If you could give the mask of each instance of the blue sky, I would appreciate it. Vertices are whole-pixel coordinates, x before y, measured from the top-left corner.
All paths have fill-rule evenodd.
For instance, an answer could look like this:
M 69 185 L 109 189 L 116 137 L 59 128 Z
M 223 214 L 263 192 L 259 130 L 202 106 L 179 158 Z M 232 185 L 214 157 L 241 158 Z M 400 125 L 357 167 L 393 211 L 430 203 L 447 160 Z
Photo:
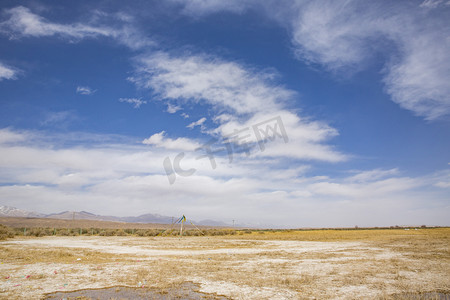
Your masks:
M 193 220 L 211 219 L 265 226 L 295 227 L 421 225 L 449 225 L 450 205 L 450 45 L 449 2 L 437 0 L 413 1 L 251 1 L 174 1 L 139 1 L 127 6 L 120 1 L 90 2 L 2 1 L 0 18 L 0 204 L 48 213 L 64 210 L 86 210 L 94 213 L 124 216 L 151 212 L 167 215 L 185 215 Z M 286 133 L 265 137 L 263 150 L 259 145 L 254 126 L 263 123 L 262 132 L 284 128 Z M 206 156 L 205 143 L 211 143 L 214 164 Z M 179 153 L 184 153 L 179 168 L 193 172 L 184 173 L 175 167 Z M 237 129 L 239 140 L 226 140 Z

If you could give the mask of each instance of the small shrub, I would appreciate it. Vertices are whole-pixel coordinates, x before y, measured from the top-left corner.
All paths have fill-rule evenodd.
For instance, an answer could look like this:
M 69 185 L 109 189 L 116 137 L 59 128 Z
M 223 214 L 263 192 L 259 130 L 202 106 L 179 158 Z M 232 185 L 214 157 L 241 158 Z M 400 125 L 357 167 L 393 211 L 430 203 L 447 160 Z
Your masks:
M 146 236 L 158 236 L 156 235 L 160 234 L 161 231 L 154 229 L 150 229 L 146 230 Z
M 44 230 L 41 228 L 31 228 L 29 231 L 28 235 L 32 236 L 41 237 L 45 235 L 45 230 Z
M 0 240 L 4 240 L 8 238 L 13 238 L 15 235 L 15 233 L 11 228 L 0 224 Z
M 109 229 L 105 231 L 105 236 L 114 236 L 116 235 L 116 231 L 113 229 Z
M 116 236 L 125 236 L 128 234 L 122 229 L 120 229 L 116 231 Z
M 64 229 L 60 229 L 57 231 L 57 235 L 66 236 L 70 236 L 71 234 L 70 229 L 62 228 Z
M 141 236 L 145 236 L 145 230 L 139 229 L 140 230 L 136 230 L 135 233 L 137 235 L 143 237 Z

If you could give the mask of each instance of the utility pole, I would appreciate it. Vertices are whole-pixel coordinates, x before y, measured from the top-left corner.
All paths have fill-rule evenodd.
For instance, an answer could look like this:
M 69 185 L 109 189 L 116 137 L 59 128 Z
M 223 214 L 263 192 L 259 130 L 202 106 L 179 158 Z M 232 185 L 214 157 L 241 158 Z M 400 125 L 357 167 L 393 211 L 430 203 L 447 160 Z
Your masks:
M 183 227 L 184 221 L 182 221 L 181 224 L 180 232 L 180 236 L 182 236 L 183 231 Z
M 233 224 L 233 228 L 235 225 L 235 220 L 232 220 Z
M 181 220 L 180 237 L 181 236 L 182 236 L 183 231 L 183 227 L 184 223 L 186 220 L 185 216 L 183 215 L 182 219 Z

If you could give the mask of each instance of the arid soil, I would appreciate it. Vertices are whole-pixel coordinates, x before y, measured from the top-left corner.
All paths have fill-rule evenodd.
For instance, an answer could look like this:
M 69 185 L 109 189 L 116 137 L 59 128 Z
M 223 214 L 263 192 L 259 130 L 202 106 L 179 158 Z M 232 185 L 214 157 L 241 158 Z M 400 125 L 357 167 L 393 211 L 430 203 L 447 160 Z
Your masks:
M 413 299 L 407 293 L 421 297 L 420 293 L 432 292 L 447 295 L 450 291 L 450 255 L 448 230 L 433 234 L 418 232 L 391 234 L 385 238 L 347 238 L 341 241 L 336 237 L 331 241 L 310 241 L 298 240 L 293 234 L 284 236 L 274 235 L 257 235 L 226 237 L 89 237 L 85 236 L 67 237 L 16 238 L 0 242 L 0 299 L 39 299 L 52 292 L 118 286 L 146 288 L 173 288 L 189 282 L 197 284 L 200 292 L 235 299 Z

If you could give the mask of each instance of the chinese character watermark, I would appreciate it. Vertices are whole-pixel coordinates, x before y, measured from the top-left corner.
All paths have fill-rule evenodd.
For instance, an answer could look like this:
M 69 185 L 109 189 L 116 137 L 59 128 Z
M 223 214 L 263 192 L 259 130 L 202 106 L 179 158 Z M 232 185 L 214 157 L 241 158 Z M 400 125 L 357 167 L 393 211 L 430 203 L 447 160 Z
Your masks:
M 280 116 L 273 118 L 266 121 L 261 122 L 252 126 L 253 130 L 255 134 L 261 151 L 263 152 L 265 149 L 265 144 L 267 139 L 271 141 L 275 140 L 277 136 L 283 139 L 286 144 L 288 141 L 288 137 Z M 265 130 L 260 128 L 265 124 L 266 124 Z M 269 125 L 274 122 L 273 121 L 277 121 L 273 126 Z M 281 130 L 278 133 L 278 127 Z M 271 136 L 269 131 L 273 134 Z
M 265 151 L 266 147 L 266 143 L 274 141 L 277 138 L 281 138 L 286 144 L 289 140 L 280 115 L 262 122 L 260 122 L 251 126 L 251 131 L 249 126 L 240 130 L 236 129 L 231 133 L 222 136 L 224 147 L 215 148 L 211 147 L 219 141 L 219 139 L 213 138 L 203 145 L 195 150 L 196 152 L 202 150 L 206 153 L 195 158 L 196 160 L 208 158 L 212 169 L 216 169 L 217 165 L 215 158 L 215 154 L 225 150 L 227 152 L 229 163 L 233 162 L 233 153 L 244 153 L 249 157 L 252 146 L 252 133 L 255 138 L 261 152 Z M 177 175 L 184 177 L 188 177 L 192 175 L 197 171 L 195 168 L 185 169 L 181 168 L 181 160 L 185 157 L 185 153 L 181 152 L 172 160 L 168 157 L 164 158 L 163 165 L 171 186 L 175 181 Z

